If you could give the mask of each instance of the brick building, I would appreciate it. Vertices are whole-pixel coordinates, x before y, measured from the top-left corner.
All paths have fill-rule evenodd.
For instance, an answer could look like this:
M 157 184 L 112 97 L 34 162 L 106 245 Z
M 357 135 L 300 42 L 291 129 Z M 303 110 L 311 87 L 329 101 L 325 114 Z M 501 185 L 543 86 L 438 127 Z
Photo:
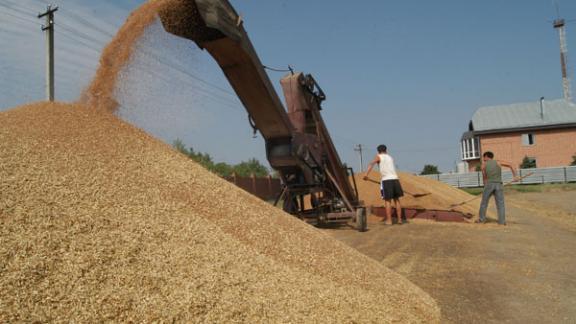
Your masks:
M 478 109 L 470 122 L 468 131 L 463 134 L 461 141 L 461 159 L 466 164 L 469 171 L 475 171 L 481 163 L 482 152 L 493 151 L 497 160 L 503 160 L 519 166 L 525 157 L 532 159 L 538 168 L 549 167 L 568 166 L 572 161 L 572 156 L 576 154 L 576 105 L 571 102 L 563 100 L 546 101 L 542 99 L 540 101 L 507 105 L 484 107 Z

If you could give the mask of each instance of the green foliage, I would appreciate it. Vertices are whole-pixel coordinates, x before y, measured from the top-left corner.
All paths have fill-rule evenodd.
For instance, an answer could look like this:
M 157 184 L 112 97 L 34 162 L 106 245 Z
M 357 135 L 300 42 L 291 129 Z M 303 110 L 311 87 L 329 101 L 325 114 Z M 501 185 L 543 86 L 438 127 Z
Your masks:
M 573 161 L 571 162 L 570 166 L 576 166 L 576 154 L 572 156 Z
M 520 168 L 524 169 L 535 168 L 536 168 L 536 161 L 533 159 L 531 159 L 527 156 L 525 156 L 522 161 Z
M 176 139 L 173 143 L 174 148 L 206 168 L 207 169 L 223 177 L 228 177 L 235 173 L 239 176 L 243 177 L 247 177 L 253 174 L 257 177 L 264 177 L 270 175 L 268 168 L 259 162 L 257 159 L 253 158 L 235 165 L 231 165 L 224 162 L 215 163 L 212 158 L 208 153 L 197 152 L 191 147 L 187 149 L 182 140 Z
M 255 158 L 252 158 L 247 161 L 244 161 L 234 166 L 234 172 L 239 176 L 245 177 L 250 176 L 253 174 L 257 177 L 264 177 L 269 175 L 268 169 L 263 165 Z
M 189 155 L 189 151 L 186 149 L 185 145 L 181 139 L 177 139 L 173 141 L 173 147 L 182 154 Z
M 232 175 L 234 171 L 234 167 L 228 164 L 223 162 L 215 163 L 212 171 L 217 174 L 223 177 L 228 177 Z
M 202 165 L 209 170 L 213 171 L 214 167 L 214 163 L 211 156 L 207 153 L 195 152 L 192 147 L 189 150 L 189 154 L 188 154 L 190 158 Z
M 481 165 L 477 165 L 475 168 L 476 173 L 477 172 L 481 172 L 482 170 L 482 166 Z
M 437 174 L 441 174 L 440 173 L 437 166 L 435 165 L 426 164 L 420 174 L 421 175 Z

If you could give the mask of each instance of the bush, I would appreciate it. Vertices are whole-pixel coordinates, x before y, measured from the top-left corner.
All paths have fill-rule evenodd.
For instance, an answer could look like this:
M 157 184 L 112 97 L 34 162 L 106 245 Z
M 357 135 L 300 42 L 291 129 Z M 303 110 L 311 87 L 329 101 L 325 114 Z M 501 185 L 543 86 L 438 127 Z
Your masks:
M 536 168 L 536 161 L 526 156 L 525 156 L 522 161 L 521 165 L 520 166 L 521 169 L 525 169 Z
M 440 173 L 437 166 L 435 165 L 426 164 L 420 174 L 421 175 L 437 174 L 441 174 Z
M 253 174 L 257 177 L 264 177 L 269 175 L 269 169 L 261 163 L 257 159 L 253 158 L 235 165 L 231 165 L 224 162 L 215 163 L 212 158 L 208 153 L 197 152 L 191 147 L 187 149 L 182 140 L 176 139 L 173 143 L 174 148 L 206 168 L 207 169 L 223 177 L 227 177 L 235 173 L 239 176 L 243 177 L 247 177 Z

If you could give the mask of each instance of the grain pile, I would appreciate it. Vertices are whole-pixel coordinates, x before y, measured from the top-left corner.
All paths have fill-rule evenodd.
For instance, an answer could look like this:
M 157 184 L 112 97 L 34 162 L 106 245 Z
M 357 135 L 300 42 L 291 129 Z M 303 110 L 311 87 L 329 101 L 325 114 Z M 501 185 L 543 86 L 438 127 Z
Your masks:
M 478 214 L 480 200 L 475 200 L 466 204 L 452 208 L 451 205 L 457 204 L 475 197 L 461 190 L 435 180 L 417 176 L 407 173 L 400 172 L 399 176 L 402 187 L 405 191 L 405 195 L 401 200 L 402 206 L 421 209 L 446 210 L 453 210 L 472 215 Z M 356 175 L 356 181 L 360 198 L 366 205 L 375 206 L 383 206 L 383 201 L 380 195 L 379 172 L 371 172 L 369 182 L 362 179 L 364 174 L 360 174 Z
M 0 322 L 64 321 L 87 322 L 114 321 L 267 322 L 439 322 L 439 311 L 434 300 L 404 278 L 371 259 L 336 241 L 320 231 L 265 203 L 210 173 L 170 147 L 108 113 L 118 107 L 114 98 L 118 74 L 130 60 L 132 48 L 160 10 L 169 10 L 177 20 L 176 12 L 187 8 L 185 0 L 158 0 L 148 2 L 132 14 L 103 54 L 96 77 L 79 104 L 37 103 L 0 113 L 0 294 Z
M 428 295 L 399 275 L 304 223 L 263 202 L 215 176 L 163 143 L 108 114 L 78 105 L 39 103 L 0 113 L 0 303 L 0 321 L 150 321 L 154 320 L 276 322 L 438 322 L 439 314 L 436 304 Z

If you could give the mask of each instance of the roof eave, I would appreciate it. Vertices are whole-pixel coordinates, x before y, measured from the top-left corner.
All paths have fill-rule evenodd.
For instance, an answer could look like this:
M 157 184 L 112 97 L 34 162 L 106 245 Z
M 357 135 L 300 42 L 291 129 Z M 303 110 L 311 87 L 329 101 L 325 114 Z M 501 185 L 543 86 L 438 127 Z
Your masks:
M 576 128 L 576 123 L 566 123 L 562 124 L 554 124 L 548 125 L 528 126 L 522 127 L 506 128 L 498 129 L 478 130 L 474 131 L 474 135 L 483 135 L 488 134 L 505 133 L 516 132 L 536 130 L 547 130 L 551 129 L 572 128 Z

